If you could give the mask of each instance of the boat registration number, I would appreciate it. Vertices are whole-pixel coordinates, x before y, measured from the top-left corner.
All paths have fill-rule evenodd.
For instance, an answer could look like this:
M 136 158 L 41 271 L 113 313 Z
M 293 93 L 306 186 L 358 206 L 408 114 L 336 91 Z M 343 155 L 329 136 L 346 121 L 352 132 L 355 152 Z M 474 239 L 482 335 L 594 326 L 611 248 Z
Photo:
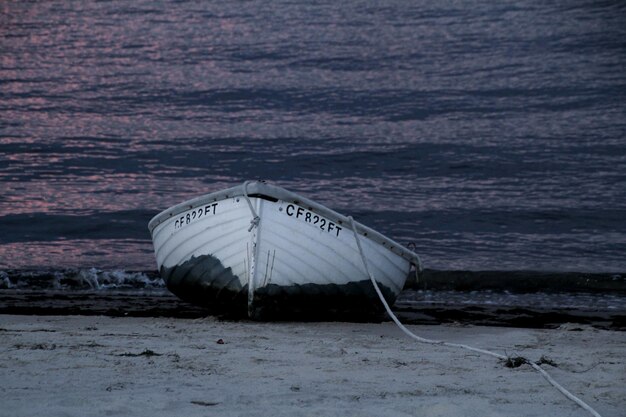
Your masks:
M 285 212 L 288 216 L 296 218 L 316 226 L 322 230 L 334 234 L 338 237 L 342 227 L 302 207 L 296 206 L 292 204 L 288 204 L 285 210 Z
M 215 214 L 218 204 L 217 202 L 203 206 L 198 207 L 180 215 L 174 222 L 174 230 L 178 230 L 187 225 L 203 217 Z

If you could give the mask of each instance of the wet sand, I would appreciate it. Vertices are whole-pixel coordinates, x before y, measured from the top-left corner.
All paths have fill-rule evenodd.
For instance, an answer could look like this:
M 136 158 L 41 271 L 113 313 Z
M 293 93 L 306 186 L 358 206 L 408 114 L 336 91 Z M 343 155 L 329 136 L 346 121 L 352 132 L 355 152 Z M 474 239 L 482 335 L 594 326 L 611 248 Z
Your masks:
M 100 416 L 104 415 L 149 416 L 266 416 L 584 416 L 589 414 L 554 389 L 529 364 L 510 369 L 494 358 L 452 348 L 417 343 L 403 335 L 392 323 L 271 323 L 220 321 L 210 318 L 197 319 L 84 316 L 32 316 L 0 315 L 0 378 L 1 416 Z M 558 381 L 605 416 L 621 416 L 626 408 L 626 333 L 576 325 L 564 325 L 557 329 L 528 329 L 453 325 L 417 326 L 409 327 L 424 337 L 462 343 L 513 356 L 520 355 L 536 361 L 543 357 L 550 362 L 542 365 Z

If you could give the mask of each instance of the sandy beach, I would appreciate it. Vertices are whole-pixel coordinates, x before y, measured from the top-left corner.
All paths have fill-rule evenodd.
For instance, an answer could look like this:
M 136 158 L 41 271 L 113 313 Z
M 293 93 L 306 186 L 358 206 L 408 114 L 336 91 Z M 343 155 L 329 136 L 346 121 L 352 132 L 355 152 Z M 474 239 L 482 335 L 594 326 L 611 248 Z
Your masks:
M 219 321 L 212 318 L 193 319 L 80 316 L 34 316 L 0 315 L 0 416 L 96 416 L 113 415 L 136 416 L 448 416 L 583 416 L 590 415 L 560 393 L 528 365 L 510 369 L 494 358 L 452 348 L 417 343 L 403 335 L 392 323 L 271 323 Z M 469 345 L 536 361 L 545 358 L 543 366 L 555 379 L 606 417 L 624 416 L 626 405 L 626 333 L 565 324 L 558 329 L 529 329 L 440 325 L 436 326 L 408 326 L 416 333 L 424 337 Z

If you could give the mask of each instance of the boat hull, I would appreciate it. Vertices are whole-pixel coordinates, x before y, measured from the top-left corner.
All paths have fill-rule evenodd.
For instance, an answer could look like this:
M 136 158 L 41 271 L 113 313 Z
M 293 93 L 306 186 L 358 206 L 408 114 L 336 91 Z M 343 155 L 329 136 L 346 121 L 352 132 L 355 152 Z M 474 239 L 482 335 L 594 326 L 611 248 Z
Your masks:
M 209 254 L 194 256 L 188 260 L 172 267 L 161 266 L 160 273 L 169 290 L 178 297 L 193 304 L 201 306 L 215 313 L 230 312 L 234 313 L 246 311 L 248 299 L 248 284 L 243 284 L 239 278 L 233 274 L 232 269 L 223 265 L 219 259 Z
M 344 284 L 295 284 L 290 286 L 270 284 L 255 290 L 253 298 L 253 308 L 248 312 L 251 318 L 259 320 L 280 320 L 284 319 L 293 320 L 328 320 L 341 319 L 353 321 L 364 321 L 371 320 L 379 316 L 384 312 L 384 308 L 381 304 L 370 280 L 351 282 Z M 388 302 L 393 303 L 397 295 L 383 285 L 381 289 Z
M 344 216 L 281 188 L 259 183 L 253 183 L 198 198 L 173 207 L 157 216 L 150 223 L 157 262 L 161 274 L 169 289 L 182 299 L 216 312 L 233 313 L 257 319 L 293 319 L 345 317 L 356 318 L 379 314 L 382 308 L 359 253 L 351 225 Z M 414 261 L 400 245 L 359 224 L 357 228 L 370 269 L 388 303 L 392 304 L 402 288 Z M 256 215 L 259 221 L 251 223 Z

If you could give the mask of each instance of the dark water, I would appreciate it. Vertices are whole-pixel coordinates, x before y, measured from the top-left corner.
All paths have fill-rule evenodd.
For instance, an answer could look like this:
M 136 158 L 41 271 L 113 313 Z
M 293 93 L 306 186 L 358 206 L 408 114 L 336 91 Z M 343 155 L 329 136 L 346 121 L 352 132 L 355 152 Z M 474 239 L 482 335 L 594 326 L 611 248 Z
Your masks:
M 623 2 L 573 1 L 545 4 L 531 1 L 421 2 L 330 2 L 311 5 L 307 2 L 48 2 L 0 2 L 0 269 L 38 269 L 91 268 L 152 271 L 155 267 L 147 223 L 154 214 L 185 199 L 257 178 L 269 180 L 347 214 L 401 242 L 414 242 L 426 267 L 441 270 L 521 270 L 593 272 L 626 272 L 626 8 Z

